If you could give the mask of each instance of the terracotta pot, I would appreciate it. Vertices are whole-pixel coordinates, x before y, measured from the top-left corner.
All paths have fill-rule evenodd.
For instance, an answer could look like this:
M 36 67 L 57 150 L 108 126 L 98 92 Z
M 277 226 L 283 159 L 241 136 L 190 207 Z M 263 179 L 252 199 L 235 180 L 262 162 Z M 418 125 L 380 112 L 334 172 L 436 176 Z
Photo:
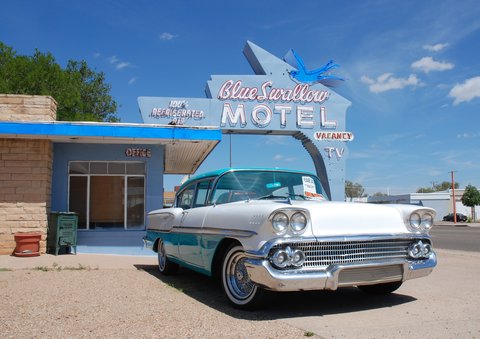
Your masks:
M 40 256 L 40 247 L 41 233 L 19 233 L 15 235 L 16 247 L 14 253 L 15 256 L 24 257 Z

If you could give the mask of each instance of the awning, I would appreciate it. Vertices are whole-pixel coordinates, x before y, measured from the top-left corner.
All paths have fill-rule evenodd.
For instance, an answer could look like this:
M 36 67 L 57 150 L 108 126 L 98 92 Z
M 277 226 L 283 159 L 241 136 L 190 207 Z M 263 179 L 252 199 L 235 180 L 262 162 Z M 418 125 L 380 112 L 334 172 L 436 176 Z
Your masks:
M 217 127 L 199 127 L 144 124 L 83 122 L 67 122 L 55 121 L 53 122 L 0 122 L 0 138 L 37 139 L 47 139 L 53 142 L 76 143 L 130 144 L 148 144 L 165 146 L 165 174 L 193 174 L 222 138 L 221 130 Z

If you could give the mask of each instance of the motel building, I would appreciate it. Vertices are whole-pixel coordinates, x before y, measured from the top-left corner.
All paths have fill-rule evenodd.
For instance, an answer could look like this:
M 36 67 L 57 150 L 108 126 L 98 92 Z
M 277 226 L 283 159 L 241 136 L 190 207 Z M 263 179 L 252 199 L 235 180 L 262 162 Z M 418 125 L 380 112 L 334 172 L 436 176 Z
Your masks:
M 219 128 L 203 127 L 165 126 L 149 124 L 128 124 L 65 122 L 56 121 L 56 101 L 49 96 L 0 95 L 0 254 L 11 255 L 16 246 L 14 234 L 39 231 L 42 235 L 40 252 L 45 253 L 48 217 L 52 211 L 76 213 L 78 217 L 77 252 L 86 253 L 143 254 L 142 237 L 144 233 L 146 212 L 163 207 L 163 174 L 192 174 L 222 138 Z
M 48 96 L 14 95 L 0 94 L 0 254 L 11 255 L 16 249 L 16 234 L 41 233 L 40 252 L 46 253 L 49 221 L 58 212 L 76 216 L 78 223 L 76 235 L 76 253 L 86 253 L 152 255 L 143 246 L 147 212 L 164 207 L 164 174 L 193 174 L 221 140 L 223 134 L 289 135 L 302 144 L 314 165 L 328 200 L 344 200 L 345 160 L 348 155 L 347 143 L 354 139 L 354 134 L 346 129 L 346 112 L 351 103 L 332 90 L 321 75 L 306 71 L 298 55 L 290 51 L 282 60 L 248 41 L 242 51 L 255 75 L 212 75 L 207 82 L 206 98 L 160 97 L 138 97 L 143 124 L 56 121 L 56 101 Z

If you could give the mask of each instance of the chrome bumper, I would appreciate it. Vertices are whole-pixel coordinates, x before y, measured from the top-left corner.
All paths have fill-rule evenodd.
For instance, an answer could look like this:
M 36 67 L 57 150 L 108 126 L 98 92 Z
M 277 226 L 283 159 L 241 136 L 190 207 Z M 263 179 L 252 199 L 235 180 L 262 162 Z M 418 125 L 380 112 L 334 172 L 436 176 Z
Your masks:
M 339 287 L 349 286 L 368 285 L 398 281 L 404 281 L 429 275 L 437 263 L 436 255 L 433 251 L 427 260 L 415 261 L 391 261 L 356 264 L 352 264 L 332 265 L 323 270 L 309 271 L 283 271 L 273 268 L 266 258 L 247 258 L 245 263 L 250 279 L 258 285 L 268 290 L 279 291 L 326 290 L 335 290 Z

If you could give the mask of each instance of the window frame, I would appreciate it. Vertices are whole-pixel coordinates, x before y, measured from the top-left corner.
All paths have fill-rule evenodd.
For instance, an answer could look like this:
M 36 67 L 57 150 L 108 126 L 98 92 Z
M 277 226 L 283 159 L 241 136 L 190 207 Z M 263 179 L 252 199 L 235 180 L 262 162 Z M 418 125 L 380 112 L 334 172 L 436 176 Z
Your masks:
M 207 178 L 203 178 L 192 182 L 176 194 L 174 207 L 178 208 L 187 209 L 204 207 L 212 205 L 210 201 L 210 197 L 213 190 L 214 183 L 216 178 L 214 177 L 209 177 Z M 209 182 L 206 195 L 204 200 L 205 204 L 201 205 L 197 205 L 198 194 L 200 185 L 205 182 Z M 193 195 L 192 200 L 188 208 L 184 208 L 180 203 L 181 198 L 186 191 L 193 187 Z
M 77 160 L 68 161 L 67 174 L 67 210 L 70 211 L 70 196 L 71 192 L 70 187 L 71 183 L 69 178 L 74 177 L 86 177 L 87 181 L 86 200 L 86 227 L 78 230 L 85 231 L 93 231 L 90 227 L 90 217 L 91 209 L 90 211 L 91 197 L 91 177 L 112 176 L 124 177 L 124 182 L 123 193 L 124 197 L 123 226 L 123 230 L 128 231 L 146 230 L 146 194 L 147 186 L 146 163 L 139 161 L 99 161 Z M 143 188 L 144 208 L 143 227 L 128 227 L 128 179 L 131 177 L 142 177 L 144 184 Z M 91 163 L 106 163 L 107 173 L 91 173 Z M 71 166 L 75 163 L 87 163 L 86 173 L 71 173 Z M 109 173 L 109 167 L 111 163 L 120 164 L 120 163 L 124 164 L 124 173 Z M 128 164 L 134 164 L 136 165 L 143 164 L 143 173 L 128 173 Z

